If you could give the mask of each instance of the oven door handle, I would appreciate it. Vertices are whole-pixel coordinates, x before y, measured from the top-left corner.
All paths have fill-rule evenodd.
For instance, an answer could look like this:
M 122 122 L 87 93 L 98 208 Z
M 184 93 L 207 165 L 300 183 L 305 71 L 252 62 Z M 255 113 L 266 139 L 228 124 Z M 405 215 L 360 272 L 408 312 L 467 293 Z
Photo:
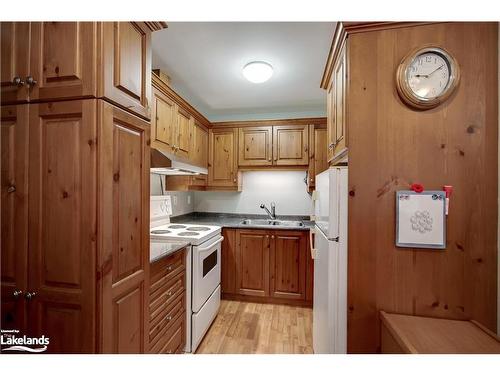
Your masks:
M 224 236 L 217 240 L 217 241 L 210 245 L 211 246 L 200 248 L 200 247 L 196 250 L 199 252 L 203 252 L 207 251 L 211 249 L 215 246 L 222 242 L 224 239 Z

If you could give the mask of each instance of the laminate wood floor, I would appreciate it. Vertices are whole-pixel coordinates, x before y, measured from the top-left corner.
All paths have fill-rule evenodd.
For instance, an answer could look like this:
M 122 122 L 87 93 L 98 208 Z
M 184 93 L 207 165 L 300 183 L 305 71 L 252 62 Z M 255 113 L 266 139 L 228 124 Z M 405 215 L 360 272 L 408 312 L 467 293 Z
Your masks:
M 282 305 L 251 303 L 246 302 L 222 300 L 219 313 L 196 352 L 198 354 L 300 354 L 313 353 L 312 344 L 312 309 L 308 308 Z

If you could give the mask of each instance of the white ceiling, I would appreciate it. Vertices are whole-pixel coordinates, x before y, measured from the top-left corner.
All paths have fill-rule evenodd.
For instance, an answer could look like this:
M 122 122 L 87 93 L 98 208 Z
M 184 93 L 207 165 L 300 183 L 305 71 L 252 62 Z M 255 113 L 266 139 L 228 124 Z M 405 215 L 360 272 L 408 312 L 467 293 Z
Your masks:
M 219 121 L 325 116 L 326 111 L 325 91 L 320 88 L 320 82 L 333 36 L 335 23 L 287 22 L 258 23 L 254 22 L 170 22 L 167 29 L 153 33 L 153 67 L 163 69 L 171 78 L 171 85 L 177 92 L 210 120 Z M 242 76 L 242 68 L 246 63 L 257 60 L 266 61 L 274 67 L 274 74 L 269 81 L 259 84 L 250 83 Z

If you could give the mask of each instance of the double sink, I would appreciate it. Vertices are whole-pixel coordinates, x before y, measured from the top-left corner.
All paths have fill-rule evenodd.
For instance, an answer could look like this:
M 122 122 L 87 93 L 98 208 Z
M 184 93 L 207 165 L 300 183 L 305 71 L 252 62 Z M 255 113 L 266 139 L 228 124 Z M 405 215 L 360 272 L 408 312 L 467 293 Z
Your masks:
M 301 221 L 283 220 L 261 219 L 244 219 L 240 224 L 242 225 L 253 226 L 257 226 L 270 227 L 268 226 L 277 227 L 304 227 L 304 223 Z

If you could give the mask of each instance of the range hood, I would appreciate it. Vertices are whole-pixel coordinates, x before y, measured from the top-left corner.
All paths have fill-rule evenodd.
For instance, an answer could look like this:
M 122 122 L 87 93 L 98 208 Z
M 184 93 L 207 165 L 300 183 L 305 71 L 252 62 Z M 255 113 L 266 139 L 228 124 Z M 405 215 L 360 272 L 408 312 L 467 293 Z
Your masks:
M 192 165 L 178 158 L 174 155 L 165 153 L 157 149 L 151 148 L 151 166 L 150 164 L 151 173 L 162 175 L 193 175 L 208 174 L 208 169 L 201 167 Z

